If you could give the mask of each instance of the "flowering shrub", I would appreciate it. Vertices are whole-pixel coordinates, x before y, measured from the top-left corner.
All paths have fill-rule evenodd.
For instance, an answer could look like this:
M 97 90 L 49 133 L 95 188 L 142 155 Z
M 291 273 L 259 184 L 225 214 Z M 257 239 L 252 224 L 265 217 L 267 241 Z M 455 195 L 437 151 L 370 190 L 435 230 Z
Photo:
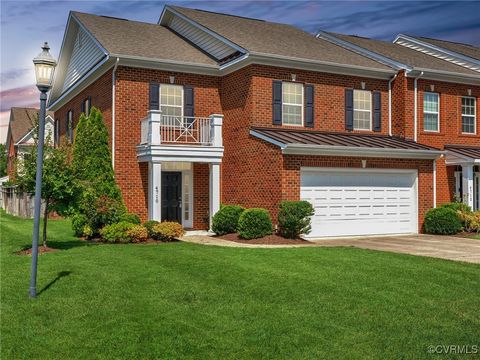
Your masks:
M 129 237 L 131 242 L 135 242 L 135 243 L 139 242 L 143 242 L 147 240 L 148 238 L 148 232 L 147 228 L 141 225 L 135 224 L 135 225 L 126 231 L 126 235 Z
M 162 222 L 153 226 L 152 230 L 154 234 L 154 238 L 163 241 L 172 241 L 184 235 L 185 231 L 180 223 L 173 222 Z
M 463 226 L 464 230 L 464 231 L 471 232 L 480 232 L 480 211 L 472 212 L 468 212 L 458 211 L 457 213 Z

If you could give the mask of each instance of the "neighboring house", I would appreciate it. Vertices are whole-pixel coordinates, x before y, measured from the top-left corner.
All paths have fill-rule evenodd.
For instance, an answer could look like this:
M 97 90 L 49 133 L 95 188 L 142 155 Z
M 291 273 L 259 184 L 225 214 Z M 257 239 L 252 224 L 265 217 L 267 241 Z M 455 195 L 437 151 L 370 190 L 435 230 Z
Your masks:
M 8 158 L 7 172 L 9 176 L 13 175 L 18 167 L 21 167 L 26 156 L 30 156 L 31 148 L 34 144 L 34 127 L 37 120 L 39 110 L 34 108 L 27 108 L 11 107 L 6 146 L 7 150 Z M 54 125 L 53 116 L 53 112 L 48 112 L 45 125 L 45 138 L 49 134 L 53 136 Z
M 455 103 L 461 104 L 463 95 L 475 98 L 474 107 L 477 112 L 480 92 L 480 72 L 393 44 L 400 54 L 400 49 L 430 60 L 425 67 L 378 54 L 337 41 L 335 34 L 314 36 L 292 26 L 166 5 L 157 25 L 75 12 L 70 13 L 49 103 L 50 110 L 55 111 L 56 132 L 72 141 L 79 114 L 95 106 L 102 110 L 109 133 L 115 175 L 128 208 L 143 218 L 179 221 L 187 228 L 207 229 L 212 216 L 222 203 L 267 208 L 275 221 L 280 200 L 304 199 L 313 203 L 315 209 L 311 237 L 420 232 L 427 209 L 453 198 L 456 189 L 444 190 L 448 181 L 443 156 L 449 159 L 452 149 L 444 153 L 445 138 L 451 146 L 466 144 L 441 132 L 429 143 L 423 127 L 423 100 L 413 103 L 416 82 L 418 99 L 423 99 L 423 91 L 433 83 L 435 91 L 441 91 L 440 113 L 436 112 L 436 95 L 427 96 L 429 129 L 445 122 L 460 123 L 462 115 L 445 107 L 443 96 L 450 98 L 448 107 Z M 469 145 L 480 148 L 477 135 L 468 135 Z

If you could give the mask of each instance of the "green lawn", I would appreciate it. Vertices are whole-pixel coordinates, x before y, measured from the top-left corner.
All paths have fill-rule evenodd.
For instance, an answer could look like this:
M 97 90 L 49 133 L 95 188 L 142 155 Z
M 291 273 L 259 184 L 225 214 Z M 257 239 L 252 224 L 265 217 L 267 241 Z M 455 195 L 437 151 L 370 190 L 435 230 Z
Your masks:
M 477 345 L 480 338 L 480 266 L 426 258 L 348 248 L 257 249 L 227 248 L 180 243 L 140 245 L 88 245 L 73 238 L 67 221 L 50 221 L 50 245 L 63 250 L 40 256 L 38 286 L 40 293 L 36 300 L 27 297 L 31 257 L 13 255 L 30 242 L 32 223 L 1 214 L 1 359 L 158 359 L 163 358 L 274 359 L 420 359 L 434 357 L 426 352 L 429 345 Z

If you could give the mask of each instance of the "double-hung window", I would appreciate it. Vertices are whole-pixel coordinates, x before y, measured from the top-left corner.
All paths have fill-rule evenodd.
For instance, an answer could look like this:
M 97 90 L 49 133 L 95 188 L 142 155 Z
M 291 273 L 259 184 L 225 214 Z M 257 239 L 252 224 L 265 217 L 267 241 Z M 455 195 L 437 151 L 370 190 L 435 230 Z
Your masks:
M 353 120 L 353 124 L 354 130 L 372 130 L 372 95 L 370 91 L 364 90 L 354 90 L 353 93 L 354 103 Z
M 161 84 L 159 89 L 160 97 L 160 110 L 162 111 L 162 115 L 167 125 L 179 125 L 182 123 L 183 111 L 183 86 L 175 85 Z
M 83 101 L 82 106 L 82 112 L 84 112 L 85 116 L 89 116 L 89 115 L 91 108 L 91 99 L 92 98 L 88 97 Z
M 423 104 L 424 112 L 424 131 L 435 132 L 439 132 L 439 94 L 431 92 L 424 92 L 424 100 Z
M 303 84 L 298 83 L 286 82 L 282 82 L 282 124 L 285 125 L 303 126 L 303 121 L 304 113 L 303 106 L 304 100 L 303 102 L 304 93 Z
M 469 134 L 476 134 L 476 99 L 473 97 L 462 97 L 462 133 Z
M 73 143 L 74 138 L 73 133 L 73 110 L 69 110 L 67 113 L 66 126 L 66 135 L 70 143 Z

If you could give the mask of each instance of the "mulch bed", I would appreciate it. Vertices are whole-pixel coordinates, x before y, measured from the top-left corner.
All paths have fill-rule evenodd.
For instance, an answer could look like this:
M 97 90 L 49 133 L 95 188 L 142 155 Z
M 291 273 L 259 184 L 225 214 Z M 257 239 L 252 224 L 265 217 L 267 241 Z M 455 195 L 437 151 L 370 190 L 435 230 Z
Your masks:
M 215 236 L 216 237 L 225 240 L 239 243 L 250 244 L 273 245 L 315 245 L 314 243 L 304 240 L 300 238 L 294 239 L 287 239 L 276 234 L 268 235 L 264 237 L 256 239 L 247 240 L 243 239 L 237 233 L 225 234 L 227 235 Z
M 141 242 L 137 242 L 127 243 L 128 244 L 164 244 L 172 242 L 176 242 L 180 241 L 176 239 L 171 241 L 166 241 L 156 240 L 152 238 L 148 238 L 147 240 Z M 101 238 L 92 238 L 88 239 L 84 237 L 81 237 L 80 240 L 90 243 L 95 244 L 115 244 L 113 243 L 107 242 L 105 241 Z M 122 243 L 118 243 L 116 244 L 120 244 Z
M 38 254 L 41 255 L 45 253 L 55 252 L 59 250 L 58 249 L 47 247 L 39 246 L 38 249 Z M 32 248 L 28 248 L 17 252 L 14 254 L 19 255 L 28 255 L 28 256 L 32 254 Z

